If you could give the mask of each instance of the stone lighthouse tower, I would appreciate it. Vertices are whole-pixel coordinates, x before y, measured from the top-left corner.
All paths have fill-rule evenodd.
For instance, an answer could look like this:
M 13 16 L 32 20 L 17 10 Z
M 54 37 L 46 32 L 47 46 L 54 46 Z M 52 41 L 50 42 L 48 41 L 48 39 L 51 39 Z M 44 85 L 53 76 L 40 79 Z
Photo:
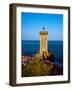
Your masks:
M 47 55 L 48 53 L 48 32 L 46 31 L 45 30 L 44 26 L 42 31 L 40 31 L 40 53 L 41 57 L 43 54 Z

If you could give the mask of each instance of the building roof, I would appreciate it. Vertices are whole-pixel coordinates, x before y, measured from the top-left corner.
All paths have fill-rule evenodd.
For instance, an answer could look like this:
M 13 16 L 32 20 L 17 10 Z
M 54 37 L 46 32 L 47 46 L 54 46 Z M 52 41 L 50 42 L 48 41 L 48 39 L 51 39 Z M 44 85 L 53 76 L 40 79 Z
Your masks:
M 48 35 L 48 31 L 40 31 L 40 35 Z

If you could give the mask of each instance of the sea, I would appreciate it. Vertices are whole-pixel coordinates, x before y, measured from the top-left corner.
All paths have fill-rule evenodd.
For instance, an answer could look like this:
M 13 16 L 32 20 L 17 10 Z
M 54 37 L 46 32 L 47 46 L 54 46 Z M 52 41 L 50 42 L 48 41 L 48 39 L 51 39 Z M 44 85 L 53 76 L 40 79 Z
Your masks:
M 52 40 L 54 41 L 50 40 L 52 41 L 48 41 L 48 51 L 53 53 L 55 58 L 54 57 L 54 62 L 52 62 L 60 66 L 63 66 L 63 41 L 56 41 Z M 22 55 L 26 55 L 31 56 L 35 55 L 38 51 L 39 53 L 40 45 L 40 41 L 36 40 L 22 40 L 21 43 L 21 51 Z

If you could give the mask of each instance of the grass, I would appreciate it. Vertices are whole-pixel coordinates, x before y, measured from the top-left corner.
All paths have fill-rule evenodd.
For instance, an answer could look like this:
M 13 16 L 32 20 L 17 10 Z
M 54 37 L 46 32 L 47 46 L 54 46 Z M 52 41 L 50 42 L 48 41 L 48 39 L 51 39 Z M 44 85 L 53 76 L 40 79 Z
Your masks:
M 22 67 L 22 77 L 26 76 L 24 77 L 29 76 L 44 76 L 49 75 L 52 68 L 52 66 L 53 65 L 49 64 L 48 65 L 43 62 L 44 61 L 41 61 L 37 60 L 39 61 L 34 60 L 30 60 L 25 66 L 23 64 Z

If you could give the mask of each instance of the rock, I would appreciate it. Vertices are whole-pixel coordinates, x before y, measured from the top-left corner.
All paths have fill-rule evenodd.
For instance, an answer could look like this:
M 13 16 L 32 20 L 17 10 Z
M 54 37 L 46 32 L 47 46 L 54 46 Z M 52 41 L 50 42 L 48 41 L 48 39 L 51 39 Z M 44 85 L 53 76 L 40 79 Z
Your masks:
M 36 60 L 32 60 L 25 65 L 26 66 L 22 65 L 22 77 L 33 76 L 45 76 L 49 75 L 52 68 L 52 67 L 49 63 L 48 65 L 41 61 L 37 62 L 34 61 Z

